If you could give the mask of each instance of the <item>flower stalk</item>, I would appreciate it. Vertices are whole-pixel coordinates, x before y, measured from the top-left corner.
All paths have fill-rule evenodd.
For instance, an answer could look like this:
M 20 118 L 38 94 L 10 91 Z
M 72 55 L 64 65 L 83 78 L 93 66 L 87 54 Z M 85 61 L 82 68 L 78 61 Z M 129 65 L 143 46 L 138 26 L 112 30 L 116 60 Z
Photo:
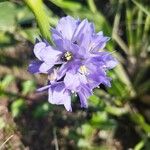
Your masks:
M 48 41 L 50 42 L 51 41 L 50 30 L 49 32 L 50 28 L 50 23 L 49 18 L 44 9 L 44 6 L 42 0 L 24 0 L 24 1 L 26 4 L 31 10 L 34 14 L 39 28 L 42 35 L 42 37 L 43 37 Z

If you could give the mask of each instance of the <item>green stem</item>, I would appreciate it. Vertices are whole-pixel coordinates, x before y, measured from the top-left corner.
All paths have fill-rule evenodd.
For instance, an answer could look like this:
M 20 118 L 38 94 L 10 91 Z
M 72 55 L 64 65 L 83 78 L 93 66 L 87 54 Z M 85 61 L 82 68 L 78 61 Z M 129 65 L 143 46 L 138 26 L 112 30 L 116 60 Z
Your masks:
M 50 23 L 49 18 L 44 9 L 44 5 L 42 1 L 43 0 L 24 0 L 24 1 L 26 4 L 31 10 L 34 14 L 39 28 L 41 33 L 44 38 L 50 42 L 51 41 L 50 30 Z
M 94 0 L 88 0 L 87 2 L 90 9 L 93 13 L 96 13 L 97 11 L 96 4 L 95 6 Z

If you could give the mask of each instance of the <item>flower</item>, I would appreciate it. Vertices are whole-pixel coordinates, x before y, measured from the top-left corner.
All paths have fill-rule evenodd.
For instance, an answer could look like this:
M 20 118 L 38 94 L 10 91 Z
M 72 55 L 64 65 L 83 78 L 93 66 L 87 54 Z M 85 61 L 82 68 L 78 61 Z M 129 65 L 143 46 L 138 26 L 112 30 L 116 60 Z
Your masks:
M 110 86 L 110 78 L 107 78 L 106 75 L 105 71 L 106 71 L 113 68 L 117 65 L 117 60 L 110 55 L 112 54 L 108 52 L 104 52 L 101 50 L 105 47 L 106 43 L 109 39 L 108 37 L 103 36 L 103 32 L 95 33 L 94 25 L 93 24 L 88 22 L 86 18 L 82 21 L 78 20 L 80 19 L 75 20 L 75 19 L 69 16 L 65 17 L 63 17 L 58 23 L 56 27 L 56 29 L 52 29 L 52 36 L 55 44 L 59 47 L 61 47 L 64 39 L 70 40 L 73 44 L 80 46 L 80 48 L 79 52 L 82 51 L 82 57 L 80 61 L 79 67 L 77 68 L 80 73 L 82 72 L 83 74 L 83 69 L 80 68 L 84 68 L 84 74 L 89 77 L 90 75 L 90 79 L 95 83 L 95 87 L 101 83 Z M 60 71 L 61 69 L 60 73 L 64 71 L 63 76 L 66 72 L 66 70 L 67 66 L 65 64 L 61 67 Z M 97 85 L 95 79 L 96 75 L 101 77 L 98 81 L 97 79 Z M 102 80 L 102 76 L 103 78 L 105 80 Z
M 96 33 L 94 27 L 93 23 L 90 23 L 86 18 L 82 21 L 78 19 L 74 19 L 73 17 L 67 16 L 60 19 L 55 29 L 52 29 L 52 37 L 54 45 L 50 45 L 46 40 L 38 41 L 37 42 L 34 47 L 34 53 L 37 59 L 30 64 L 28 68 L 29 71 L 34 74 L 37 73 L 44 73 L 48 75 L 48 85 L 41 88 L 37 91 L 48 90 L 49 97 L 48 101 L 53 104 L 64 105 L 67 110 L 70 111 L 72 110 L 71 105 L 71 95 L 73 91 L 79 96 L 80 100 L 81 107 L 87 108 L 88 104 L 87 100 L 89 96 L 93 94 L 93 89 L 101 84 L 103 84 L 107 86 L 111 86 L 110 81 L 111 80 L 107 75 L 107 70 L 114 68 L 117 64 L 116 60 L 110 53 L 103 50 L 109 38 L 103 35 L 103 32 Z
M 78 18 L 77 20 L 70 16 L 68 16 L 60 19 L 55 29 L 53 27 L 52 30 L 52 35 L 55 45 L 58 45 L 56 46 L 61 47 L 62 39 L 66 39 L 71 41 L 73 43 L 85 48 L 88 51 L 92 53 L 104 48 L 106 44 L 106 43 L 109 39 L 109 37 L 107 37 L 103 36 L 103 32 L 101 30 L 99 33 L 95 33 L 94 25 L 93 23 L 89 23 L 87 19 L 85 19 L 82 21 L 81 22 Z
M 28 69 L 31 73 L 46 73 L 46 74 L 51 71 L 52 68 L 56 65 L 63 64 L 65 69 L 67 69 L 73 66 L 74 66 L 74 68 L 79 67 L 80 61 L 82 59 L 85 57 L 84 50 L 82 50 L 79 46 L 72 43 L 68 40 L 62 40 L 62 43 L 60 47 L 55 47 L 48 44 L 48 45 L 44 42 L 42 41 L 35 44 L 34 49 L 34 53 L 38 60 L 31 62 Z M 59 77 L 61 78 L 64 74 L 64 73 L 60 71 Z M 75 66 L 76 64 L 76 67 Z

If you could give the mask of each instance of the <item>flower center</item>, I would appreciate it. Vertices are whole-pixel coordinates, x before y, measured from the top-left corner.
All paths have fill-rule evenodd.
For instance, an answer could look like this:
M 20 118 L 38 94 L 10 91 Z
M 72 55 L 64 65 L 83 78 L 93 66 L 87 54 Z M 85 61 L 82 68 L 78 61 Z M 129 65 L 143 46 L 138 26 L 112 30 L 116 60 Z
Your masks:
M 67 51 L 67 53 L 66 51 L 62 57 L 63 60 L 65 61 L 69 61 L 73 58 L 73 54 L 71 52 Z
M 87 74 L 88 72 L 88 70 L 86 66 L 84 65 L 80 66 L 80 69 L 79 69 L 82 74 Z

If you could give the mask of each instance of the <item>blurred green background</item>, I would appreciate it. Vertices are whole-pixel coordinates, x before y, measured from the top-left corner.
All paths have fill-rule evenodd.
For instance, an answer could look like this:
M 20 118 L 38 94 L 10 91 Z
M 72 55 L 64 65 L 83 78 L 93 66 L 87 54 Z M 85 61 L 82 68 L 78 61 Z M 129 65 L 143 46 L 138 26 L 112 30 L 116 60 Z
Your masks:
M 0 149 L 9 150 L 76 150 L 125 150 L 129 149 L 138 150 L 150 150 L 150 0 L 69 0 L 12 0 L 1 0 L 0 3 Z M 47 93 L 37 93 L 35 90 L 46 83 L 46 77 L 42 75 L 32 75 L 27 72 L 27 67 L 30 61 L 34 58 L 33 51 L 33 45 L 37 36 L 42 35 L 50 40 L 49 23 L 53 28 L 57 24 L 58 18 L 69 15 L 83 19 L 86 18 L 90 21 L 94 22 L 97 31 L 103 31 L 105 35 L 112 37 L 107 46 L 107 50 L 112 52 L 119 62 L 119 66 L 107 73 L 112 77 L 112 88 L 107 88 L 102 86 L 94 91 L 94 95 L 89 98 L 89 108 L 84 110 L 80 108 L 79 99 L 73 98 L 73 113 L 67 112 L 63 106 L 58 106 L 52 105 L 47 102 Z

